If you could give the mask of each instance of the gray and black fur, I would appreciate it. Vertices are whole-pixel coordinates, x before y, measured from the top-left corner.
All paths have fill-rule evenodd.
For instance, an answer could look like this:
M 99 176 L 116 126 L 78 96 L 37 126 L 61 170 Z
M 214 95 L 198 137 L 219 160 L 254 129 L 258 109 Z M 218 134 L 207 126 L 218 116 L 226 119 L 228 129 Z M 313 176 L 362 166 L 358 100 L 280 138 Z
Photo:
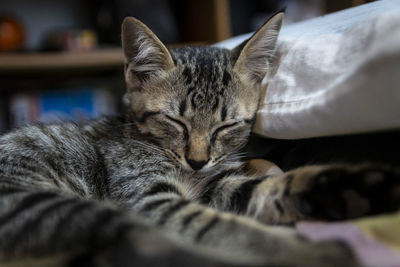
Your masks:
M 261 80 L 268 71 L 283 15 L 278 13 L 244 44 L 233 51 L 212 47 L 186 48 L 169 51 L 145 25 L 132 18 L 125 19 L 122 33 L 126 64 L 125 68 L 127 88 L 128 110 L 124 117 L 100 119 L 82 127 L 69 123 L 57 125 L 37 125 L 16 130 L 0 137 L 0 266 L 323 266 L 357 266 L 357 260 L 348 248 L 338 243 L 313 243 L 299 236 L 291 229 L 280 225 L 290 225 L 301 219 L 323 219 L 336 220 L 398 209 L 400 196 L 393 194 L 383 199 L 374 193 L 378 188 L 382 193 L 399 192 L 398 172 L 384 167 L 312 166 L 277 175 L 248 175 L 236 152 L 245 144 L 253 123 L 260 94 Z M 352 202 L 366 203 L 361 210 L 353 210 L 341 196 L 343 190 L 352 191 Z

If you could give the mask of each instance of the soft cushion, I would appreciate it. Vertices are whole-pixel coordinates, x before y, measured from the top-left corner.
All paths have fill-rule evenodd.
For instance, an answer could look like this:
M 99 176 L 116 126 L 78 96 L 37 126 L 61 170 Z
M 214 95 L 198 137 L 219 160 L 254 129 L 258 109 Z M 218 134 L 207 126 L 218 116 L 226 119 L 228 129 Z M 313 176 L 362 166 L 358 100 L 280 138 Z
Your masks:
M 324 136 L 359 133 L 400 128 L 400 0 L 383 0 L 284 27 L 279 38 L 274 69 L 270 71 L 268 79 L 264 79 L 266 91 L 261 101 L 254 130 L 258 134 L 268 137 L 284 139 L 294 139 Z M 251 35 L 244 35 L 216 44 L 230 49 L 245 40 Z

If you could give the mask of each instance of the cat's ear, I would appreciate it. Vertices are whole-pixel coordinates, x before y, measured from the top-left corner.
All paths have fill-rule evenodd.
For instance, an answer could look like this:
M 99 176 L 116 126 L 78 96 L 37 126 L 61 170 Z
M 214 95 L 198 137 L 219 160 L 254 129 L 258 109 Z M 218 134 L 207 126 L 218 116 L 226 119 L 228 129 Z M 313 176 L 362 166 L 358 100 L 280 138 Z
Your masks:
M 160 75 L 160 72 L 168 70 L 174 66 L 173 60 L 168 50 L 152 31 L 147 26 L 137 19 L 130 17 L 124 19 L 122 26 L 122 45 L 125 58 L 125 76 L 127 82 L 139 86 L 143 82 L 154 76 Z
M 246 76 L 250 81 L 260 83 L 270 67 L 278 36 L 281 26 L 282 26 L 284 13 L 280 12 L 273 16 L 256 32 L 246 41 L 232 50 L 232 54 L 235 60 L 234 69 L 241 74 Z

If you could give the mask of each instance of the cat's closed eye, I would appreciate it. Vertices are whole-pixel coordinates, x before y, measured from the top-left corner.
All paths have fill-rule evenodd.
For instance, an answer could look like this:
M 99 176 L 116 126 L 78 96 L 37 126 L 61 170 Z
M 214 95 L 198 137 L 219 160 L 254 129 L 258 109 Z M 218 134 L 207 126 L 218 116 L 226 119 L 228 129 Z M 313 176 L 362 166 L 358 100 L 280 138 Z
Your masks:
M 239 124 L 239 122 L 234 122 L 229 124 L 223 125 L 219 127 L 215 130 L 214 131 L 211 137 L 211 144 L 214 144 L 216 139 L 218 135 L 219 134 L 223 132 L 225 130 L 229 130 L 233 128 Z
M 171 122 L 176 126 L 177 126 L 183 131 L 184 139 L 187 140 L 188 140 L 189 136 L 189 133 L 188 128 L 185 123 L 168 115 L 165 115 L 165 118 L 167 118 L 167 120 Z

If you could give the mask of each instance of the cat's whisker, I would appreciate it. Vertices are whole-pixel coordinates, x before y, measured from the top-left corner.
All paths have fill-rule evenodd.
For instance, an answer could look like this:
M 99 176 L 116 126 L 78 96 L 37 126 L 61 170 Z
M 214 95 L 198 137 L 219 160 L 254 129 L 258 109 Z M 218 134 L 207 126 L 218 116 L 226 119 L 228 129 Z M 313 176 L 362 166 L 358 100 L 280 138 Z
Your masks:
M 244 152 L 239 152 L 241 153 L 237 152 L 239 153 L 234 153 L 229 155 L 228 158 L 246 158 L 248 155 L 248 153 Z

